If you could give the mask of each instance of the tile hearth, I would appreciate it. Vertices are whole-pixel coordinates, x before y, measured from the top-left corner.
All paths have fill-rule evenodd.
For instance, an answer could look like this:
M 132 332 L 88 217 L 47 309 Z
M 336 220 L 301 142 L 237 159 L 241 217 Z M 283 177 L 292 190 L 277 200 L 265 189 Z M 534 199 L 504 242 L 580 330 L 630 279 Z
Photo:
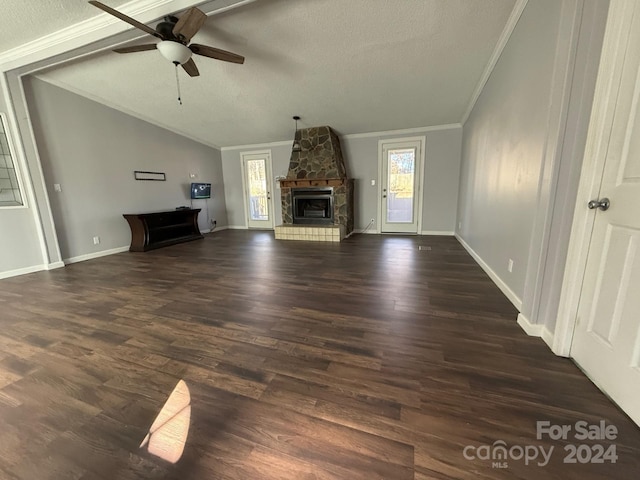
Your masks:
M 279 225 L 275 227 L 275 238 L 279 240 L 292 240 L 315 241 L 338 242 L 342 241 L 345 237 L 345 229 L 344 225 L 318 225 L 288 224 L 286 225 Z

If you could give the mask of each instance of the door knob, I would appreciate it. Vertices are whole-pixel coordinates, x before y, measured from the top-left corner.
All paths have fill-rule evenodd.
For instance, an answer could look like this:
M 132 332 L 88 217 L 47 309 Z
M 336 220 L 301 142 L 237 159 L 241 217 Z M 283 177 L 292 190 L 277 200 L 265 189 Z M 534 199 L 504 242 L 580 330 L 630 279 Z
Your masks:
M 610 206 L 610 200 L 606 197 L 601 200 L 593 200 L 589 201 L 588 206 L 589 209 L 594 209 L 598 208 L 604 211 L 608 210 Z

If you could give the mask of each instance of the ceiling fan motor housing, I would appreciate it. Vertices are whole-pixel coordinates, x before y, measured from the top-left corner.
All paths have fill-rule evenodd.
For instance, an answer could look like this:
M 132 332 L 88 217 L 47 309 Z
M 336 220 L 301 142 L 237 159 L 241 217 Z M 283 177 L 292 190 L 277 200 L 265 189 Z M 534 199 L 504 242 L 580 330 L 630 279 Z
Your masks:
M 157 24 L 156 30 L 163 38 L 168 39 L 174 39 L 176 38 L 173 33 L 173 30 L 179 18 L 172 16 L 166 16 L 163 21 Z

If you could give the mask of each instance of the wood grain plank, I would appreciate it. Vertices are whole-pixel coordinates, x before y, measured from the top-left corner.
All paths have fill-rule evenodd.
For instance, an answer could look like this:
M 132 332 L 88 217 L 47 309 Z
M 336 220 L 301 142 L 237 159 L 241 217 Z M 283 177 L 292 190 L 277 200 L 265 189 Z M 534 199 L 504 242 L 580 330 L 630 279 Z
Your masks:
M 272 232 L 230 230 L 207 235 L 206 239 L 139 254 L 126 252 L 70 265 L 62 269 L 0 280 L 0 478 L 14 480 L 63 478 L 76 480 L 149 479 L 178 480 L 208 478 L 219 480 L 456 479 L 630 479 L 640 471 L 640 430 L 622 413 L 568 360 L 554 356 L 541 340 L 526 336 L 515 322 L 517 311 L 454 238 L 357 235 L 337 244 L 274 241 Z M 561 425 L 583 420 L 596 424 L 602 420 L 619 428 L 616 465 L 566 465 L 559 455 L 543 470 L 512 461 L 507 469 L 492 468 L 491 461 L 464 459 L 463 448 L 502 440 L 511 445 L 540 444 L 560 450 L 567 442 L 535 439 L 538 419 Z M 191 421 L 183 455 L 174 465 L 138 447 L 178 381 L 184 379 L 190 391 Z M 432 250 L 417 250 L 426 243 Z

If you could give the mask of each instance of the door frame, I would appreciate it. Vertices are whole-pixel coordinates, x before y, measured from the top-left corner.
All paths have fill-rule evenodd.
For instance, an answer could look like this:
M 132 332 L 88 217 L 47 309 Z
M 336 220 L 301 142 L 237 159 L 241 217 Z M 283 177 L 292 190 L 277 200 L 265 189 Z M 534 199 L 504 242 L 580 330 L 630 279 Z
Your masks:
M 245 218 L 246 227 L 249 229 L 249 220 L 250 216 L 249 207 L 246 176 L 245 165 L 245 158 L 251 156 L 263 156 L 267 159 L 266 172 L 265 171 L 266 176 L 267 186 L 270 192 L 270 197 L 268 201 L 268 206 L 270 214 L 270 227 L 266 228 L 273 230 L 275 225 L 274 195 L 273 192 L 274 183 L 272 171 L 272 158 L 271 149 L 263 150 L 240 152 L 241 166 L 241 175 L 243 198 Z
M 586 145 L 573 220 L 557 318 L 552 347 L 553 352 L 562 356 L 570 356 L 582 288 L 591 241 L 591 234 L 597 211 L 587 209 L 588 200 L 599 197 L 601 184 L 614 114 L 622 68 L 635 0 L 611 0 L 605 33 Z
M 421 235 L 422 229 L 423 205 L 424 197 L 425 161 L 426 136 L 421 136 L 388 138 L 378 140 L 378 186 L 377 209 L 377 233 L 394 234 L 394 232 L 382 232 L 382 199 L 384 163 L 385 159 L 383 157 L 385 145 L 413 142 L 419 142 L 419 152 L 417 156 L 417 164 L 419 175 L 418 182 L 418 196 L 416 204 L 417 224 L 417 235 Z M 401 235 L 404 233 L 396 233 Z

